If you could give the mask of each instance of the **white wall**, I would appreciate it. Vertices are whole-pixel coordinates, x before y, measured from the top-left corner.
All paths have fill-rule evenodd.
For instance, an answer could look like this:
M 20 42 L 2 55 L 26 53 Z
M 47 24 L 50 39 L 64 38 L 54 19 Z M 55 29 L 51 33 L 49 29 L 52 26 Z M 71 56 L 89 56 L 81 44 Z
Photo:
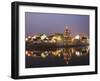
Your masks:
M 0 81 L 12 81 L 14 80 L 10 78 L 10 70 L 11 66 L 10 68 L 11 62 L 10 64 L 11 60 L 11 2 L 15 0 L 1 0 L 0 3 Z M 100 74 L 96 75 L 89 75 L 73 76 L 69 76 L 61 77 L 57 78 L 59 77 L 47 78 L 31 79 L 26 79 L 26 81 L 27 81 L 31 80 L 30 81 L 34 80 L 41 81 L 48 81 L 46 80 L 51 81 L 51 80 L 54 81 L 58 80 L 61 81 L 61 80 L 68 81 L 81 81 L 79 80 L 84 81 L 99 81 L 100 79 Z M 98 6 L 99 8 L 98 10 L 99 10 L 100 10 L 100 7 L 99 4 L 100 6 L 100 0 L 20 0 L 23 1 L 38 2 L 48 3 L 52 3 L 67 4 L 81 5 L 94 6 Z M 99 22 L 100 20 L 100 15 L 99 16 L 97 17 L 99 18 L 98 21 Z M 99 26 L 100 26 L 100 22 L 98 26 L 98 30 L 100 29 Z M 100 57 L 99 52 L 100 54 L 100 52 L 99 50 L 98 57 Z M 100 69 L 100 63 L 97 64 L 99 64 L 98 67 L 99 65 L 98 69 L 99 67 Z M 99 36 L 99 40 L 100 42 L 100 38 Z M 100 59 L 98 60 L 99 63 L 100 60 Z M 99 45 L 98 49 L 100 47 Z M 98 45 L 100 44 L 99 42 Z M 100 11 L 97 12 L 99 12 L 100 13 Z M 100 32 L 99 33 L 100 35 Z

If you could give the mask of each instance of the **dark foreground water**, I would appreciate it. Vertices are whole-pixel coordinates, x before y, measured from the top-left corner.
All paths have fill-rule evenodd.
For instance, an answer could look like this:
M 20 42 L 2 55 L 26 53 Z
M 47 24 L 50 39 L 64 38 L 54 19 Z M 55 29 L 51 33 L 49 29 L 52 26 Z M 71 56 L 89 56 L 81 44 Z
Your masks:
M 31 57 L 27 56 L 26 57 L 26 63 L 25 67 L 28 68 L 35 68 L 39 67 L 37 68 L 42 67 L 52 67 L 65 66 L 74 66 L 85 65 L 89 65 L 89 52 L 88 54 L 81 56 L 77 56 L 74 54 L 72 55 L 70 60 L 66 61 L 64 58 L 64 56 L 60 56 L 60 57 L 50 55 L 45 58 L 38 57 L 36 58 Z

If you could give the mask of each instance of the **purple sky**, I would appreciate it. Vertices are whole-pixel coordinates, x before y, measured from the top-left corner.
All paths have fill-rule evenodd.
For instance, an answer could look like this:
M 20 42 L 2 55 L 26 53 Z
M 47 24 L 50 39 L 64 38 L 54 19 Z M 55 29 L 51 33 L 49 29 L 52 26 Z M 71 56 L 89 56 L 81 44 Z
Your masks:
M 81 33 L 84 33 L 89 36 L 89 16 L 87 15 L 78 15 L 66 14 L 62 14 L 46 13 L 37 13 L 29 12 L 25 12 L 25 30 L 26 36 L 31 35 L 37 34 L 40 33 L 44 33 L 48 35 L 52 33 L 59 32 L 59 33 L 63 33 L 66 26 L 69 26 L 67 27 L 71 28 L 73 36 L 74 35 Z

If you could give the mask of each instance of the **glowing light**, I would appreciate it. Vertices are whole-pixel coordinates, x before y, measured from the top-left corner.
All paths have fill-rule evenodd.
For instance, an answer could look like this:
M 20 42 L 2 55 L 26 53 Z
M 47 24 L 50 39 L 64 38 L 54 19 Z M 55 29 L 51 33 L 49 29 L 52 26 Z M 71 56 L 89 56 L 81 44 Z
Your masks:
M 56 43 L 56 39 L 51 39 L 50 43 L 51 42 L 52 43 Z
M 58 54 L 58 57 L 62 56 L 60 55 L 62 54 Z
M 66 61 L 66 65 L 67 64 L 70 62 Z
M 41 37 L 41 40 L 48 39 L 46 35 L 44 33 Z
M 41 52 L 41 57 L 44 58 L 46 58 L 48 56 L 48 52 L 47 51 L 42 53 Z
M 28 41 L 28 38 L 25 38 L 25 41 Z
M 76 34 L 75 39 L 80 39 L 80 37 L 81 36 L 77 35 Z
M 80 52 L 78 51 L 77 51 L 74 53 L 78 56 L 80 56 Z
M 62 40 L 61 37 L 57 37 L 57 40 L 60 41 Z
M 46 58 L 46 55 L 43 53 L 41 53 L 41 57 L 44 58 Z
M 28 36 L 29 40 L 31 37 L 32 36 Z
M 36 35 L 32 37 L 32 39 L 36 39 Z
M 63 39 L 59 36 L 54 36 L 52 39 L 53 42 L 61 42 L 62 40 Z
M 28 56 L 31 56 L 29 53 Z
M 28 55 L 28 51 L 26 51 L 25 54 Z

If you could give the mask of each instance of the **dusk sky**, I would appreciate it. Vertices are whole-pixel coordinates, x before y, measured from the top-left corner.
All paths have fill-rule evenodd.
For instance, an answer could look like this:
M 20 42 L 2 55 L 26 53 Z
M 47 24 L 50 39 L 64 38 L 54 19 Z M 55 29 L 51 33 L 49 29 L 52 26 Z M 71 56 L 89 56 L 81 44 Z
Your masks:
M 70 28 L 73 35 L 76 35 L 80 33 L 84 33 L 89 36 L 89 16 L 87 15 L 80 15 L 66 14 L 62 14 L 46 13 L 37 13 L 29 12 L 25 12 L 25 32 L 26 36 L 30 35 L 34 35 L 40 33 L 45 33 L 47 35 L 51 35 L 49 34 L 57 32 L 59 33 L 63 33 L 66 26 L 68 26 Z

